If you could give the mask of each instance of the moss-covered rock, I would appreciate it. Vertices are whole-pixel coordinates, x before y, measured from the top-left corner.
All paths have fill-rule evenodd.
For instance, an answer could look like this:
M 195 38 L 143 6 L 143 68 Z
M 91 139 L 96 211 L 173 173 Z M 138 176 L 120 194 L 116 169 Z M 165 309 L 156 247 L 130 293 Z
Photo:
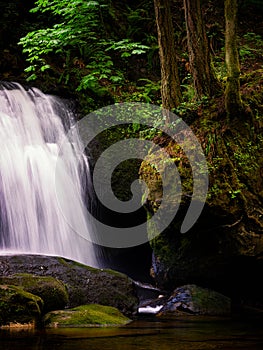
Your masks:
M 138 301 L 133 281 L 124 274 L 111 270 L 93 268 L 70 260 L 52 256 L 36 255 L 8 255 L 6 256 L 0 256 L 0 274 L 3 276 L 11 276 L 16 273 L 29 273 L 38 276 L 51 276 L 63 282 L 67 289 L 69 298 L 68 307 L 74 307 L 86 304 L 99 304 L 116 307 L 123 313 L 127 315 L 132 315 L 137 309 Z
M 230 315 L 231 311 L 231 299 L 215 291 L 208 289 L 199 287 L 195 285 L 186 285 L 176 289 L 166 303 L 159 312 L 156 316 L 165 317 L 184 313 L 188 314 L 217 316 Z
M 20 286 L 26 291 L 35 295 L 41 297 L 44 302 L 44 308 L 43 312 L 47 312 L 52 310 L 56 310 L 63 309 L 68 303 L 68 294 L 65 286 L 63 282 L 53 277 L 49 276 L 38 276 L 26 273 L 20 273 L 5 277 L 0 277 L 0 284 L 6 284 Z
M 47 327 L 70 327 L 109 326 L 123 325 L 129 323 L 131 320 L 125 316 L 117 309 L 113 307 L 98 305 L 100 304 L 89 304 L 66 310 L 52 311 L 45 315 L 44 320 L 44 325 Z
M 185 159 L 185 154 L 163 134 L 156 141 L 160 141 L 163 146 L 162 153 L 167 153 L 178 169 L 182 185 L 182 196 L 178 212 L 170 224 L 161 234 L 150 242 L 154 252 L 151 272 L 159 287 L 173 289 L 181 285 L 192 283 L 214 289 L 230 296 L 238 302 L 249 302 L 253 300 L 258 305 L 263 305 L 263 288 L 259 287 L 258 279 L 263 267 L 262 255 L 263 251 L 262 191 L 263 185 L 262 169 L 263 165 L 262 150 L 262 108 L 258 106 L 254 116 L 249 113 L 237 119 L 228 120 L 225 118 L 223 101 L 219 99 L 199 108 L 199 114 L 197 119 L 192 121 L 190 126 L 202 146 L 206 158 L 209 171 L 209 188 L 204 209 L 194 226 L 188 232 L 181 234 L 180 229 L 191 200 L 193 191 L 193 183 L 190 164 Z M 147 203 L 145 207 L 149 216 L 157 212 L 160 205 L 166 206 L 162 201 L 162 184 L 159 173 L 150 171 L 153 163 L 156 168 L 165 167 L 166 181 L 172 185 L 176 180 L 169 169 L 169 162 L 164 162 L 164 157 L 153 155 L 143 162 L 140 171 L 141 177 L 148 185 Z M 155 234 L 155 228 L 148 226 L 149 239 Z M 249 102 L 249 94 L 245 100 Z M 168 202 L 166 210 L 170 210 Z M 260 94 L 262 100 L 262 88 Z
M 25 291 L 21 287 L 9 285 L 0 285 L 0 327 L 12 324 L 29 324 L 33 325 L 37 323 L 40 319 L 43 306 L 43 300 L 38 296 L 32 294 Z

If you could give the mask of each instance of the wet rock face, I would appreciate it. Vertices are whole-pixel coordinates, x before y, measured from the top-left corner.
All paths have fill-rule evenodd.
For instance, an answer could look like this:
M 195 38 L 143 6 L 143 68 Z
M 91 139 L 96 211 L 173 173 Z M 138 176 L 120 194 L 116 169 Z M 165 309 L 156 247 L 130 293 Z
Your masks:
M 68 302 L 67 307 L 74 307 L 86 304 L 98 304 L 111 306 L 115 307 L 126 315 L 131 315 L 136 311 L 138 302 L 133 281 L 125 275 L 111 270 L 93 268 L 77 263 L 73 261 L 57 257 L 37 255 L 9 255 L 5 256 L 0 256 L 0 275 L 5 276 L 11 276 L 18 273 L 28 273 L 37 276 L 50 276 L 58 280 L 63 282 L 66 287 L 68 294 Z
M 263 287 L 259 279 L 263 269 L 263 260 L 261 254 L 253 256 L 238 254 L 237 251 L 231 252 L 233 248 L 234 244 L 233 240 L 234 234 L 228 232 L 230 237 L 227 237 L 227 233 L 216 228 L 215 230 L 199 232 L 190 232 L 185 235 L 178 235 L 174 234 L 175 239 L 171 239 L 172 232 L 162 240 L 166 240 L 165 246 L 161 239 L 156 245 L 153 261 L 152 275 L 155 279 L 158 287 L 172 290 L 179 286 L 187 284 L 195 284 L 210 288 L 229 296 L 235 304 L 239 305 L 246 304 L 251 306 L 263 308 Z M 221 250 L 220 244 L 225 245 Z
M 239 223 L 237 219 L 229 214 L 216 212 L 205 205 L 204 211 L 193 229 L 184 234 L 179 233 L 178 224 L 175 222 L 165 231 L 152 242 L 153 253 L 151 274 L 155 280 L 158 287 L 172 290 L 181 285 L 190 284 L 195 284 L 216 290 L 232 298 L 235 303 L 240 304 L 247 304 L 258 307 L 263 307 L 263 288 L 259 282 L 259 277 L 263 268 L 263 262 L 261 248 L 262 235 L 251 231 L 247 232 L 244 228 L 242 222 Z M 179 224 L 181 218 L 177 217 Z
M 172 221 L 160 235 L 156 237 L 156 229 L 148 223 L 148 237 L 155 237 L 150 243 L 154 253 L 152 263 L 151 274 L 159 287 L 172 290 L 179 286 L 191 283 L 207 287 L 221 292 L 230 296 L 238 302 L 263 306 L 263 289 L 260 285 L 259 279 L 263 266 L 262 178 L 262 151 L 259 145 L 262 132 L 261 128 L 253 118 L 247 118 L 245 123 L 240 122 L 240 118 L 224 121 L 219 113 L 216 104 L 203 109 L 201 115 L 191 122 L 190 126 L 200 143 L 207 161 L 209 182 L 209 186 L 203 211 L 189 231 L 182 234 L 180 229 L 198 186 L 194 186 L 192 173 L 193 165 L 178 146 L 172 143 L 168 136 L 162 135 L 156 137 L 156 143 L 162 145 L 163 155 L 150 152 L 140 168 L 140 178 L 146 182 L 148 189 L 145 208 L 149 217 L 157 213 L 161 202 L 164 212 L 169 212 L 171 205 L 177 199 L 175 194 L 171 195 L 171 199 L 164 201 L 161 172 L 157 173 L 154 169 L 161 169 L 165 175 L 165 182 L 168 188 L 178 182 L 170 168 L 171 164 L 165 160 L 165 155 L 169 155 L 180 175 L 182 195 L 180 199 L 180 206 Z M 250 130 L 254 130 L 253 137 Z

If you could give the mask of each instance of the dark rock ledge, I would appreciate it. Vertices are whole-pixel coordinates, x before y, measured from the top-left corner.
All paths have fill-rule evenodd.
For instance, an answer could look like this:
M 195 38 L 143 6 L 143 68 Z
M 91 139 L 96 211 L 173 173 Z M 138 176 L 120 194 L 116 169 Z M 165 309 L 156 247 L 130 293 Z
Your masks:
M 66 259 L 59 257 L 39 255 L 6 255 L 0 257 L 0 276 L 3 284 L 7 285 L 6 277 L 10 278 L 10 284 L 23 285 L 20 274 L 30 274 L 35 276 L 52 277 L 64 284 L 68 295 L 68 300 L 65 307 L 70 308 L 87 304 L 98 304 L 115 307 L 125 315 L 130 316 L 137 311 L 138 300 L 133 282 L 130 278 L 123 274 L 112 270 L 94 268 Z

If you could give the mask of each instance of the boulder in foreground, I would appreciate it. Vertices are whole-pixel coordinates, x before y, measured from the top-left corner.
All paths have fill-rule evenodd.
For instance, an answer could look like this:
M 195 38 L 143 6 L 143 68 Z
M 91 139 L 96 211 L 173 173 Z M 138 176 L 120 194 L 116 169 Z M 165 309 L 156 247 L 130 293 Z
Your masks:
M 43 300 L 38 296 L 32 294 L 25 291 L 21 288 L 16 286 L 8 285 L 0 285 L 0 328 L 4 326 L 21 325 L 29 325 L 34 326 L 40 319 L 43 306 Z
M 65 286 L 62 282 L 55 278 L 50 276 L 39 276 L 33 275 L 26 273 L 21 273 L 5 277 L 0 277 L 0 284 L 5 284 L 18 286 L 23 288 L 25 291 L 38 296 L 41 297 L 44 302 L 43 312 L 47 312 L 53 310 L 63 309 L 68 303 L 68 294 Z
M 99 305 L 97 304 L 90 304 L 76 307 L 71 309 L 65 310 L 52 311 L 45 315 L 44 319 L 44 323 L 45 327 L 51 328 L 62 327 L 79 327 L 110 326 L 117 326 L 124 325 L 130 322 L 131 320 L 125 316 L 117 309 L 113 307 Z
M 115 307 L 124 314 L 129 316 L 137 311 L 138 301 L 136 294 L 134 283 L 130 278 L 123 274 L 112 270 L 95 268 L 84 265 L 77 262 L 59 257 L 40 255 L 24 255 L 10 255 L 0 256 L 0 275 L 5 276 L 10 276 L 23 273 L 30 274 L 37 276 L 50 276 L 58 280 L 63 282 L 66 287 L 68 294 L 68 302 L 67 307 L 71 308 L 74 307 L 87 304 L 98 304 Z
M 202 315 L 217 316 L 221 316 L 230 315 L 231 311 L 231 299 L 215 291 L 197 286 L 193 284 L 189 284 L 175 289 L 175 290 L 165 304 L 160 310 L 157 316 L 165 316 L 182 314 Z

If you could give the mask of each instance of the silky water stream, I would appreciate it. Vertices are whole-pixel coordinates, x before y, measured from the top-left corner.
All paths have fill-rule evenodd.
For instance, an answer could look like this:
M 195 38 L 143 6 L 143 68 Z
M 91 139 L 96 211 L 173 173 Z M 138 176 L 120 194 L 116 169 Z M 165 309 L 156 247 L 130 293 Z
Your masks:
M 33 88 L 27 90 L 16 83 L 4 83 L 0 89 L 0 249 L 0 253 L 5 254 L 27 253 L 63 256 L 92 266 L 97 265 L 93 247 L 89 240 L 92 229 L 84 216 L 84 198 L 87 191 L 89 172 L 89 165 L 81 150 L 81 143 L 77 132 L 70 132 L 74 127 L 75 120 L 72 112 L 63 101 L 56 97 L 44 94 L 40 90 Z

